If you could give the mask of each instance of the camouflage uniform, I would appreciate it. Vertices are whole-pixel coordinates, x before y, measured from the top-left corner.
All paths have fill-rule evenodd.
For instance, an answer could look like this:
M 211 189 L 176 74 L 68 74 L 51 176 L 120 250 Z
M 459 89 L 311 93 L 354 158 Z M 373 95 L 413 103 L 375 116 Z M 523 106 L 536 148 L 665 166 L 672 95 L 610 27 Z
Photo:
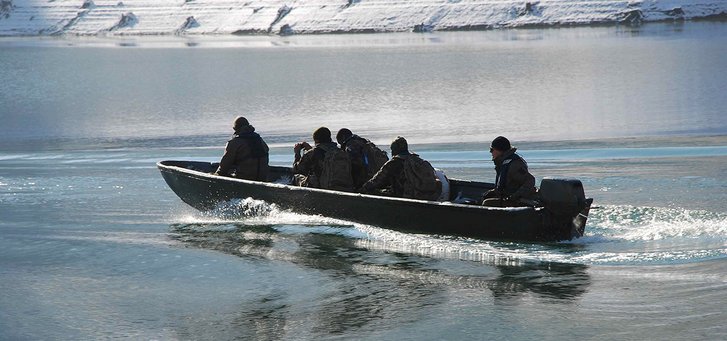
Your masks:
M 293 165 L 293 184 L 299 186 L 321 188 L 342 191 L 349 191 L 353 190 L 353 182 L 351 178 L 351 162 L 343 151 L 338 150 L 338 146 L 332 142 L 322 142 L 307 151 L 300 157 L 296 156 Z M 332 170 L 333 174 L 328 174 L 327 179 L 323 179 L 326 160 L 326 153 L 337 152 L 344 155 L 345 164 L 340 164 L 332 165 Z M 325 186 L 326 181 L 334 181 Z
M 367 166 L 364 162 L 365 148 L 366 148 L 367 140 L 356 135 L 353 135 L 341 144 L 341 149 L 347 152 L 351 160 L 352 175 L 355 188 L 360 188 L 364 183 L 370 179 L 368 172 Z
M 404 166 L 407 159 L 413 157 L 420 157 L 416 154 L 411 154 L 407 152 L 398 154 L 393 157 L 386 163 L 382 167 L 375 175 L 362 186 L 362 192 L 367 193 L 371 193 L 380 190 L 382 194 L 390 196 L 408 198 L 414 198 L 414 189 L 408 184 L 404 170 Z
M 318 144 L 314 147 L 304 152 L 302 156 L 294 161 L 292 170 L 294 174 L 304 175 L 306 176 L 313 175 L 320 176 L 323 168 L 323 163 L 325 156 L 325 151 L 319 146 L 322 144 Z M 334 143 L 330 142 L 324 143 L 336 147 Z

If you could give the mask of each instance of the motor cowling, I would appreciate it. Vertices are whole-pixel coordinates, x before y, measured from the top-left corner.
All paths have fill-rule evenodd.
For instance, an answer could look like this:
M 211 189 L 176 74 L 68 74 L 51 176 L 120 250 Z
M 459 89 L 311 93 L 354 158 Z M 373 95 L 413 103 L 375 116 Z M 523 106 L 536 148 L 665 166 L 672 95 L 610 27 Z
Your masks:
M 539 195 L 544 207 L 557 215 L 575 216 L 585 208 L 586 200 L 583 186 L 580 180 L 575 179 L 553 178 L 544 178 L 541 182 L 539 190 Z

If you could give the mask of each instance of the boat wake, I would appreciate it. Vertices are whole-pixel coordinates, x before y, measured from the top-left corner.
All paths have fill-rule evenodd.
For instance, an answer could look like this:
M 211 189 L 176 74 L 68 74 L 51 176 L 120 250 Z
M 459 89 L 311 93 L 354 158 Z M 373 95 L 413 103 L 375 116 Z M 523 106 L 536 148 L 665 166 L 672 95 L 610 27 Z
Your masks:
M 727 240 L 727 214 L 722 214 L 699 210 L 689 210 L 677 208 L 666 208 L 623 206 L 605 206 L 598 209 L 592 210 L 588 222 L 587 235 L 601 236 L 605 240 L 620 239 L 628 241 L 652 241 L 679 238 L 715 238 Z
M 685 209 L 624 206 L 605 206 L 591 212 L 586 229 L 586 236 L 572 241 L 551 244 L 489 241 L 450 236 L 403 233 L 382 228 L 319 216 L 294 213 L 262 201 L 249 198 L 221 203 L 212 211 L 183 216 L 179 223 L 185 226 L 185 234 L 194 231 L 254 229 L 263 225 L 279 236 L 312 234 L 337 235 L 350 241 L 357 248 L 377 252 L 409 254 L 440 259 L 453 259 L 480 262 L 493 265 L 518 265 L 531 262 L 554 262 L 559 263 L 616 265 L 685 263 L 727 257 L 727 214 Z
M 568 255 L 568 261 L 587 264 L 661 264 L 688 263 L 727 258 L 727 214 L 698 210 L 675 208 L 642 207 L 619 205 L 602 207 L 591 212 L 584 237 L 564 244 L 569 244 L 583 247 L 581 251 Z

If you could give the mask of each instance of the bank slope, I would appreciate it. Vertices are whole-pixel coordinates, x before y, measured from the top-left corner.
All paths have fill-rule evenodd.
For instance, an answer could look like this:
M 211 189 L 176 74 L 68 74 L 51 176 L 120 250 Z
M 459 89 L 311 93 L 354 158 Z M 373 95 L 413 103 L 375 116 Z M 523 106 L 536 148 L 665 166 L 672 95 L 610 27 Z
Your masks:
M 101 34 L 124 35 L 191 34 L 291 34 L 449 30 L 461 30 L 512 27 L 605 24 L 621 24 L 637 25 L 648 21 L 682 20 L 727 16 L 727 0 L 653 0 L 631 1 L 593 0 L 549 0 L 533 1 L 489 0 L 293 0 L 250 0 L 246 1 L 224 0 L 116 0 L 112 1 L 92 0 L 0 0 L 0 35 L 96 35 Z

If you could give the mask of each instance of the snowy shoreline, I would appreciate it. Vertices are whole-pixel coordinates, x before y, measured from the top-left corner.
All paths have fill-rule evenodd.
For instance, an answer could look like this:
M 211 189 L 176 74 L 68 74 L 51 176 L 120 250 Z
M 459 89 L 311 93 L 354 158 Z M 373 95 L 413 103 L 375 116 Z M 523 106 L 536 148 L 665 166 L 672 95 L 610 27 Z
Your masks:
M 252 0 L 246 1 L 224 0 L 167 0 L 163 1 L 143 0 L 0 0 L 0 36 L 105 35 L 165 35 L 234 34 L 305 34 L 445 31 L 527 27 L 547 27 L 621 24 L 634 25 L 650 22 L 714 19 L 725 20 L 727 16 L 727 0 L 640 0 L 624 1 L 602 0 L 552 0 L 530 1 L 495 0 L 310 0 Z

